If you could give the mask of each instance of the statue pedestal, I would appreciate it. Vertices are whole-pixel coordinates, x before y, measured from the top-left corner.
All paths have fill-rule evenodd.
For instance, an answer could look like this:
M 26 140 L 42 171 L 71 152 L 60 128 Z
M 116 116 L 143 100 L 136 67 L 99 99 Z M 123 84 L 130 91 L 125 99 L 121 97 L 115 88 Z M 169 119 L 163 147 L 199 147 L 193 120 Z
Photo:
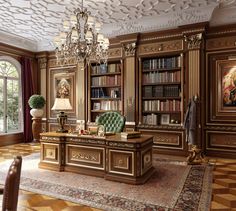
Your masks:
M 197 164 L 201 164 L 208 163 L 208 160 L 204 155 L 201 149 L 200 149 L 195 145 L 194 144 L 190 150 L 189 149 L 190 154 L 187 158 L 187 163 L 191 165 Z
M 41 118 L 35 117 L 33 117 L 32 120 L 33 120 L 32 125 L 33 141 L 34 142 L 39 142 L 40 140 L 40 134 L 42 131 L 42 118 L 40 117 Z

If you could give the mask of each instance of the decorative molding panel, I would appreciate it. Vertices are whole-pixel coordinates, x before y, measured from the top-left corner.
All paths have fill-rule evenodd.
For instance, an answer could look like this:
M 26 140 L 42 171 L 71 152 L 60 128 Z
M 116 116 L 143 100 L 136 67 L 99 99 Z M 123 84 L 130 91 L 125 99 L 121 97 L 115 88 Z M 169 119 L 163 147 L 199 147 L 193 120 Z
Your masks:
M 225 133 L 224 131 L 220 132 L 216 131 L 208 131 L 206 132 L 207 138 L 207 149 L 210 150 L 228 151 L 235 151 L 236 149 L 236 133 L 234 132 L 229 132 Z
M 110 48 L 108 53 L 108 57 L 111 58 L 118 58 L 122 57 L 122 48 Z
M 183 132 L 165 131 L 160 131 L 144 130 L 140 130 L 142 133 L 152 135 L 153 137 L 154 148 L 155 147 L 161 148 L 176 149 L 183 149 Z
M 211 39 L 208 39 L 206 42 L 206 50 L 220 50 L 225 49 L 236 48 L 236 36 L 233 36 L 229 37 L 223 37 Z
M 170 41 L 154 43 L 146 44 L 141 44 L 139 47 L 139 55 L 143 55 L 156 53 L 171 52 L 183 50 L 183 41 L 181 40 L 173 40 L 175 41 Z

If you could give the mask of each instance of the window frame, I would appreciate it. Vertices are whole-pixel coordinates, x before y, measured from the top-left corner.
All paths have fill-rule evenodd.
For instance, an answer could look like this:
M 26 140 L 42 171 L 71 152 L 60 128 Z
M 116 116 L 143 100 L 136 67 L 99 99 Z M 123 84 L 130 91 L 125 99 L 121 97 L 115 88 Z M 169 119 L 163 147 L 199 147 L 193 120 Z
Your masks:
M 23 132 L 23 127 L 24 123 L 23 118 L 23 111 L 22 96 L 22 92 L 21 73 L 21 64 L 15 59 L 9 56 L 0 56 L 0 62 L 3 61 L 11 63 L 16 69 L 16 70 L 18 73 L 18 79 L 14 77 L 6 77 L 2 75 L 0 75 L 0 78 L 3 79 L 4 84 L 4 88 L 3 95 L 4 99 L 7 99 L 7 81 L 10 80 L 15 80 L 19 82 L 18 93 L 19 98 L 19 102 L 18 106 L 19 110 L 18 114 L 19 118 L 19 129 L 15 131 L 7 131 L 7 120 L 4 121 L 4 126 L 3 131 L 0 131 L 0 135 L 14 134 Z M 5 119 L 7 112 L 7 100 L 5 100 L 4 105 L 4 113 Z

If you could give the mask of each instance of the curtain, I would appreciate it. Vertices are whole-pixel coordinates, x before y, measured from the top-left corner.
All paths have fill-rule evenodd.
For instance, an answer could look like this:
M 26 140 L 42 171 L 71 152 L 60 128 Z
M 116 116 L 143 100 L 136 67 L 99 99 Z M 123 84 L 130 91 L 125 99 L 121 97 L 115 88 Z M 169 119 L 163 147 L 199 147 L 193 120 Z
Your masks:
M 33 76 L 33 72 L 32 66 L 31 59 L 22 57 L 24 58 L 21 58 L 21 67 L 22 75 L 21 73 L 22 85 L 22 101 L 23 115 L 24 127 L 23 134 L 24 138 L 24 142 L 30 142 L 33 140 L 32 129 L 32 125 L 30 112 L 30 108 L 28 104 L 28 100 L 32 94 L 34 94 L 35 89 L 34 91 Z

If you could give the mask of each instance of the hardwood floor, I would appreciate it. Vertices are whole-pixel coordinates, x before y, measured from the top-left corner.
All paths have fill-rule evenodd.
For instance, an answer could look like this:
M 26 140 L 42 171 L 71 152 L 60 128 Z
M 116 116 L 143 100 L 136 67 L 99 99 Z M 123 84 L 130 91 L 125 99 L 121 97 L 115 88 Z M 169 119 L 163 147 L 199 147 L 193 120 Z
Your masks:
M 26 191 L 20 190 L 19 194 L 18 207 L 18 211 L 99 211 L 99 209 L 94 208 L 79 204 L 77 204 L 67 201 L 61 200 L 43 195 L 38 194 Z M 39 152 L 40 148 L 39 144 L 17 144 L 15 145 L 0 147 L 0 162 L 11 159 L 12 160 L 14 156 L 19 155 L 26 156 L 31 154 L 35 152 Z M 0 207 L 2 202 L 2 201 L 2 197 L 0 201 Z
M 236 211 L 236 160 L 235 160 L 218 159 L 215 165 L 215 168 L 213 174 L 212 196 L 212 198 L 211 211 Z
M 212 198 L 211 211 L 236 211 L 236 160 L 219 159 L 215 159 L 211 158 L 210 162 L 216 165 L 213 173 Z M 18 207 L 18 211 L 99 211 L 99 209 L 94 208 L 66 201 L 61 200 L 43 195 L 38 194 L 21 190 L 20 191 L 19 196 Z M 36 152 L 40 152 L 40 148 L 39 144 L 17 144 L 15 145 L 0 147 L 0 162 L 10 159 L 13 159 L 14 156 L 19 155 L 26 156 Z M 181 157 L 182 162 L 185 158 Z

